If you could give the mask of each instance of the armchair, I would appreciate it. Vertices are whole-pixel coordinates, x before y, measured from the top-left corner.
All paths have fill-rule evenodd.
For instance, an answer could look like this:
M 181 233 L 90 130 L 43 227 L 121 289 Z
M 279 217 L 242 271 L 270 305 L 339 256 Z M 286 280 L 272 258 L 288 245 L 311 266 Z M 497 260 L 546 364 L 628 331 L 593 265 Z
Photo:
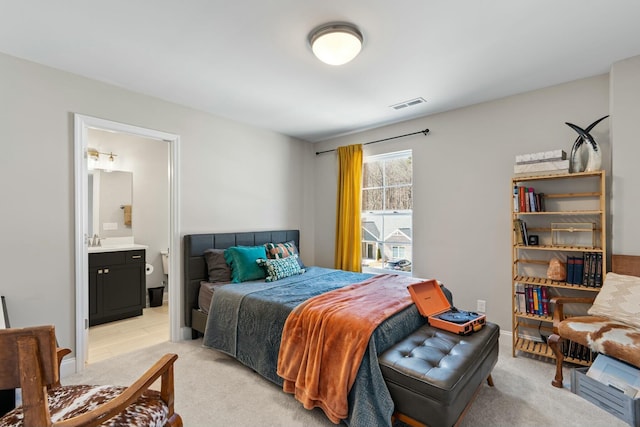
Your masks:
M 612 273 L 607 274 L 602 288 L 596 298 L 555 297 L 549 301 L 555 304 L 553 318 L 553 333 L 547 341 L 556 359 L 556 371 L 552 386 L 563 388 L 563 377 L 562 366 L 564 358 L 561 348 L 563 340 L 569 340 L 588 347 L 592 350 L 615 358 L 640 368 L 640 276 L 640 256 L 612 255 Z M 586 316 L 565 317 L 564 305 L 569 303 L 592 304 Z
M 22 405 L 0 418 L 0 427 L 15 426 L 50 426 L 69 427 L 80 426 L 159 425 L 177 427 L 182 427 L 182 419 L 174 410 L 173 365 L 178 356 L 174 354 L 166 354 L 129 387 L 76 385 L 61 386 L 59 380 L 59 361 L 65 350 L 61 352 L 56 348 L 55 331 L 53 326 L 40 326 L 28 328 L 0 330 L 0 389 L 22 387 Z M 160 391 L 150 390 L 150 386 L 160 378 Z

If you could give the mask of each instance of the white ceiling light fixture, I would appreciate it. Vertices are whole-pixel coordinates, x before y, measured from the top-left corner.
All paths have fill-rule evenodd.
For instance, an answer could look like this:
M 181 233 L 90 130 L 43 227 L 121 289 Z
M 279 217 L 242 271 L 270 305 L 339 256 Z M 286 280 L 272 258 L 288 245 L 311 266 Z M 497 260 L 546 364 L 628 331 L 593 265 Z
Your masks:
M 323 25 L 313 30 L 309 35 L 308 39 L 312 50 L 316 57 L 322 61 L 330 65 L 342 65 L 351 61 L 358 55 L 362 48 L 363 42 L 363 38 L 362 34 L 354 25 L 347 23 L 333 23 Z

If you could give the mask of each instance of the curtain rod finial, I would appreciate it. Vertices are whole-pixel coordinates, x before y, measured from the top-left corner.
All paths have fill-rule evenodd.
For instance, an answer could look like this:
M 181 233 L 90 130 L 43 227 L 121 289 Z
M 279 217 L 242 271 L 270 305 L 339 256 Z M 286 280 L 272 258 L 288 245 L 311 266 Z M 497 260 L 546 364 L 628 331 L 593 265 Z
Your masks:
M 427 133 L 429 133 L 429 129 L 427 128 L 428 129 L 424 129 L 422 132 L 426 137 Z

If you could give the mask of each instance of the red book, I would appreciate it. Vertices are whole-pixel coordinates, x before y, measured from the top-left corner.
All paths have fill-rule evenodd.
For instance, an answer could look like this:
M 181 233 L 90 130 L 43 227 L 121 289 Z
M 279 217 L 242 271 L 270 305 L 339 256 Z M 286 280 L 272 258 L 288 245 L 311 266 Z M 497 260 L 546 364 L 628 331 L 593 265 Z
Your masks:
M 548 303 L 549 301 L 547 287 L 545 286 L 541 286 L 541 290 L 542 308 L 542 314 L 544 315 L 548 315 L 549 313 Z

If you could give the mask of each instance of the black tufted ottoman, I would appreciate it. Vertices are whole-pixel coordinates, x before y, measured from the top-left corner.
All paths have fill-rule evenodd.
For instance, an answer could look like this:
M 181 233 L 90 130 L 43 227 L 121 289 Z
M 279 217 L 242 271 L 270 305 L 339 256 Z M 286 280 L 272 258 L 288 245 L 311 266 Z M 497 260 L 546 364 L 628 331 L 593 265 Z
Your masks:
M 487 322 L 484 327 L 479 331 L 467 336 L 461 336 L 425 325 L 383 353 L 378 359 L 382 373 L 395 405 L 395 418 L 415 426 L 422 424 L 432 427 L 455 425 L 472 401 L 478 388 L 485 379 L 492 386 L 491 372 L 497 361 L 498 351 L 499 325 Z

